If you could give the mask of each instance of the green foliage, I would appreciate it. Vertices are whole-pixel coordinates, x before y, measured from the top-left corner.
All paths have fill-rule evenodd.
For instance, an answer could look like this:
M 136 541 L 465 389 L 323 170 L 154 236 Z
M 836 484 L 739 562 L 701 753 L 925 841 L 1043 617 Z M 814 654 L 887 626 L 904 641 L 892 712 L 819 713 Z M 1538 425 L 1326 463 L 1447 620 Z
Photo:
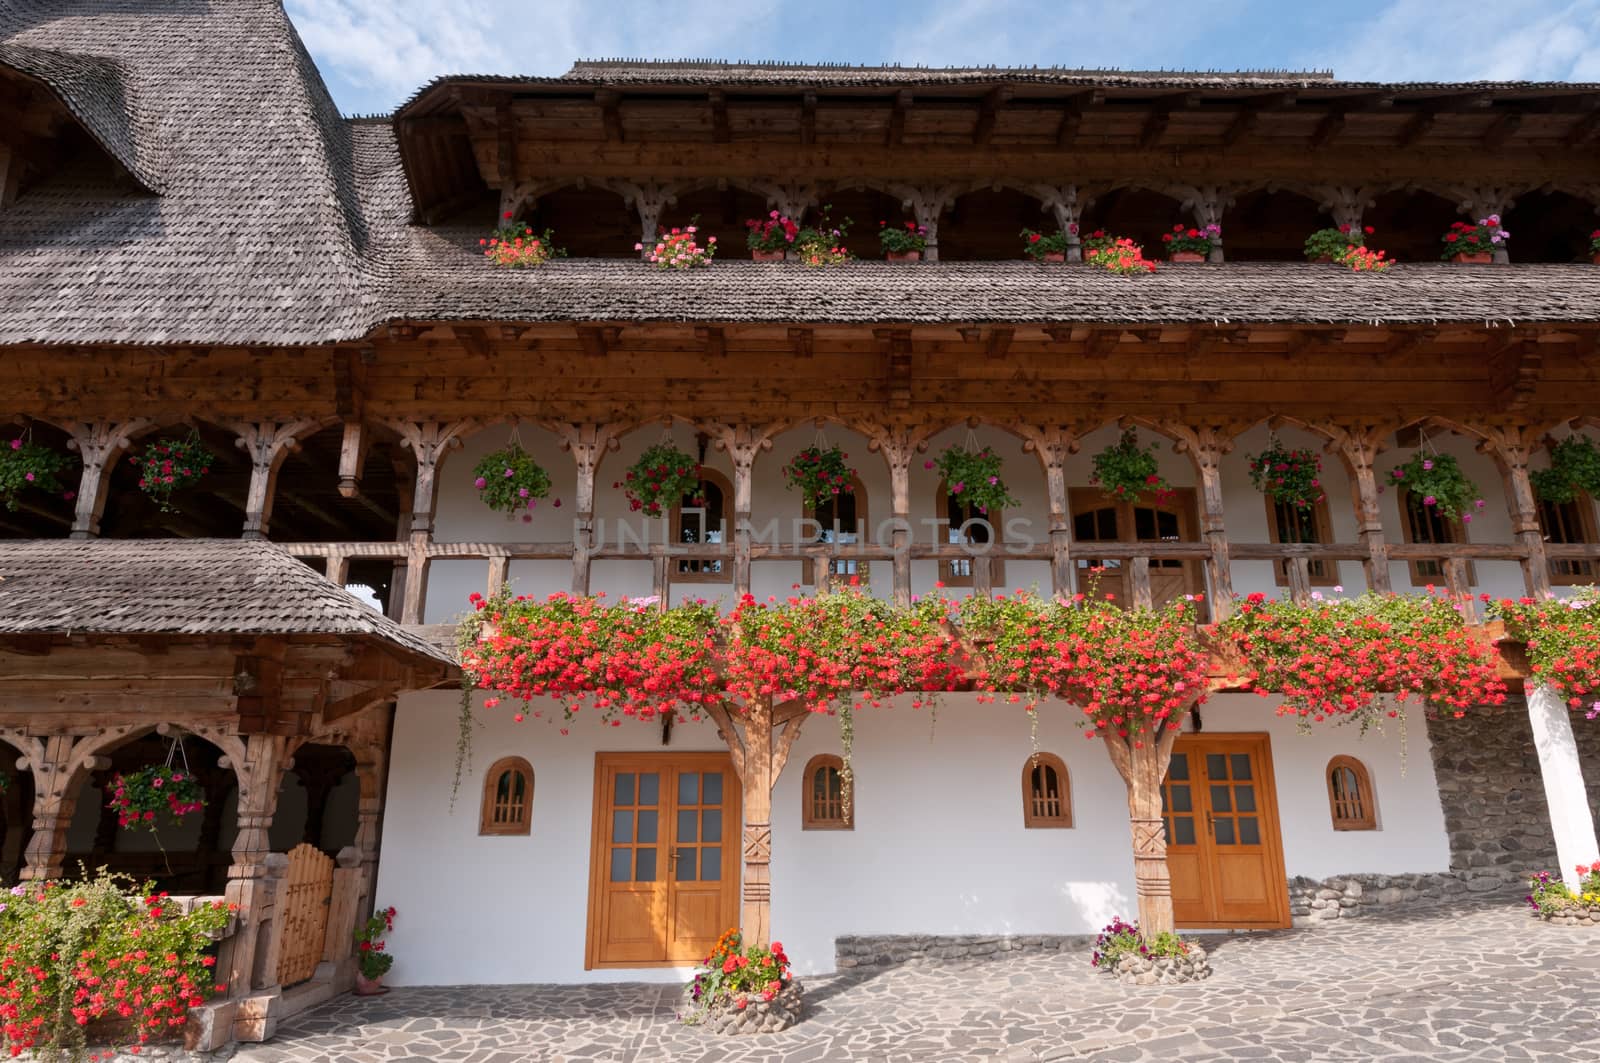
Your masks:
M 1363 246 L 1365 237 L 1362 231 L 1347 225 L 1335 228 L 1331 227 L 1314 231 L 1306 240 L 1304 246 L 1304 255 L 1309 260 L 1315 261 L 1321 259 L 1336 260 L 1351 247 Z
M 933 463 L 943 479 L 949 496 L 971 506 L 979 513 L 986 514 L 992 509 L 1015 505 L 1018 501 L 1010 495 L 1001 476 L 1002 459 L 986 446 L 972 452 L 961 446 L 950 446 Z
M 694 458 L 668 442 L 649 447 L 627 471 L 623 480 L 613 485 L 624 490 L 633 511 L 641 511 L 651 518 L 659 518 L 667 513 L 686 496 L 693 496 L 697 504 L 703 504 L 700 494 L 701 466 Z
M 1140 445 L 1136 428 L 1127 428 L 1118 441 L 1094 456 L 1091 482 L 1100 485 L 1107 495 L 1120 500 L 1137 502 L 1150 492 L 1160 499 L 1171 493 L 1171 487 L 1159 476 L 1156 452 L 1159 444 L 1153 443 L 1146 447 Z
M 1275 437 L 1260 455 L 1246 456 L 1252 484 L 1256 489 L 1275 501 L 1283 502 L 1298 508 L 1309 508 L 1325 496 L 1320 482 L 1321 466 L 1320 458 L 1313 450 L 1284 447 Z
M 150 496 L 162 512 L 173 512 L 172 497 L 174 493 L 192 486 L 208 473 L 214 456 L 204 444 L 197 431 L 191 430 L 185 438 L 162 438 L 147 444 L 139 454 L 130 459 L 139 469 L 138 487 Z
M 18 494 L 29 488 L 55 493 L 63 493 L 70 499 L 73 493 L 64 491 L 59 477 L 71 464 L 70 457 L 19 436 L 11 441 L 8 446 L 0 446 L 0 499 L 7 510 L 14 511 L 18 505 Z
M 1173 931 L 1163 931 L 1147 939 L 1141 933 L 1137 922 L 1129 923 L 1115 916 L 1111 923 L 1102 929 L 1096 940 L 1091 956 L 1091 966 L 1114 970 L 1118 961 L 1125 956 L 1132 955 L 1160 958 L 1169 958 L 1186 955 L 1191 946 Z
M 1045 234 L 1026 228 L 1018 234 L 1025 240 L 1023 251 L 1036 260 L 1043 260 L 1047 254 L 1064 254 L 1068 247 L 1068 235 L 1064 232 Z
M 149 767 L 125 774 L 116 774 L 111 781 L 107 807 L 117 812 L 120 827 L 142 829 L 157 833 L 159 819 L 168 819 L 174 825 L 181 824 L 184 816 L 203 810 L 206 804 L 204 790 L 191 772 L 168 765 Z
M 925 227 L 913 221 L 908 221 L 899 226 L 893 226 L 880 220 L 879 240 L 883 251 L 887 253 L 902 253 L 925 250 L 927 242 L 927 231 Z
M 1581 492 L 1594 496 L 1600 495 L 1600 447 L 1587 437 L 1574 435 L 1555 443 L 1550 452 L 1550 468 L 1531 471 L 1530 476 L 1535 493 L 1540 500 L 1559 504 L 1573 502 Z
M 516 443 L 512 442 L 506 447 L 488 454 L 478 462 L 473 471 L 475 489 L 479 491 L 481 500 L 492 509 L 510 514 L 520 509 L 530 509 L 550 492 L 551 480 L 546 471 Z
M 794 246 L 795 253 L 802 264 L 813 267 L 832 265 L 850 261 L 855 257 L 844 245 L 844 239 L 853 222 L 848 216 L 840 222 L 834 222 L 830 217 L 831 205 L 825 205 L 821 209 L 818 221 L 799 230 Z
M 1392 472 L 1395 482 L 1409 490 L 1425 507 L 1434 507 L 1443 517 L 1469 523 L 1474 512 L 1485 504 L 1477 487 L 1460 469 L 1456 457 L 1446 454 L 1435 454 L 1419 451 Z
M 725 931 L 693 978 L 690 991 L 696 1010 L 684 1020 L 686 1024 L 699 1023 L 711 1007 L 721 1005 L 743 1008 L 755 999 L 770 1001 L 790 982 L 789 961 L 780 942 L 774 941 L 770 948 L 742 947 L 742 933 L 736 928 Z
M 372 980 L 378 980 L 391 969 L 395 958 L 386 952 L 384 939 L 387 933 L 392 931 L 394 919 L 397 913 L 393 906 L 376 910 L 365 923 L 354 931 L 353 937 L 356 945 L 359 967 L 363 976 Z
M 814 445 L 800 451 L 782 470 L 789 489 L 799 488 L 805 505 L 812 508 L 841 494 L 853 494 L 851 480 L 856 471 L 846 464 L 847 455 L 837 446 L 825 449 Z
M 1575 893 L 1562 879 L 1549 872 L 1539 871 L 1529 880 L 1530 894 L 1525 898 L 1532 908 L 1547 916 L 1573 909 L 1588 909 L 1600 911 L 1600 861 L 1592 865 L 1576 865 L 1579 887 Z

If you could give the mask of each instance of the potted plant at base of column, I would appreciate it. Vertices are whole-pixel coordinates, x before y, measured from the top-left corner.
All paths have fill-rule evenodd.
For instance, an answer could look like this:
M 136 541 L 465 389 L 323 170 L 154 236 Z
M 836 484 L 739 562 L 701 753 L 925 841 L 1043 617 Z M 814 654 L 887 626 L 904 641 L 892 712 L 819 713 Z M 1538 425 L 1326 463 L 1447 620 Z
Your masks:
M 902 227 L 889 227 L 885 221 L 880 221 L 880 243 L 888 261 L 916 262 L 920 260 L 927 244 L 927 229 L 914 221 L 905 221 Z
M 1064 262 L 1068 243 L 1068 236 L 1064 231 L 1051 234 L 1044 234 L 1025 228 L 1019 235 L 1027 241 L 1024 246 L 1024 253 L 1038 262 Z
M 1442 238 L 1444 249 L 1441 258 L 1460 264 L 1489 264 L 1492 260 L 1492 252 L 1510 238 L 1510 234 L 1501 227 L 1499 214 L 1492 214 L 1474 224 L 1454 222 Z
M 1221 235 L 1220 226 L 1213 223 L 1200 228 L 1175 225 L 1173 231 L 1163 235 L 1163 242 L 1167 245 L 1169 261 L 1176 263 L 1200 263 L 1205 261 Z
M 766 219 L 748 219 L 745 223 L 747 230 L 747 244 L 753 261 L 776 262 L 784 261 L 787 251 L 795 244 L 800 228 L 797 223 L 777 210 L 772 210 Z
M 712 1032 L 727 1035 L 772 1033 L 791 1027 L 801 1020 L 804 1004 L 800 984 L 791 977 L 789 960 L 780 941 L 773 941 L 769 949 L 756 946 L 742 947 L 742 935 L 736 927 L 723 933 L 685 990 L 682 1020 L 686 1025 L 703 1025 Z
M 396 910 L 393 906 L 377 911 L 360 927 L 354 931 L 358 962 L 354 992 L 360 996 L 373 996 L 387 993 L 390 989 L 381 985 L 382 979 L 391 968 L 395 958 L 385 951 L 384 936 L 392 930 Z

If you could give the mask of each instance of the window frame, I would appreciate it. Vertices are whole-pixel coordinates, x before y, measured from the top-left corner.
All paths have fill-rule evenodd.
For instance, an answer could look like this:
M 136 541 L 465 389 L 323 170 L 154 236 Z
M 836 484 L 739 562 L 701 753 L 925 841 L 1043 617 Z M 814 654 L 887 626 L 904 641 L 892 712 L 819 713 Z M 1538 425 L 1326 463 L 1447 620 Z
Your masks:
M 530 836 L 534 800 L 535 776 L 531 765 L 524 757 L 508 756 L 495 761 L 486 773 L 481 800 L 478 835 L 483 836 Z M 521 818 L 517 821 L 497 823 L 494 818 L 499 780 L 509 772 L 521 774 L 525 781 L 525 795 L 521 805 Z
M 722 496 L 721 508 L 723 545 L 732 544 L 732 524 L 733 488 L 728 478 L 715 470 L 702 467 L 699 482 L 703 484 L 709 482 L 718 488 Z M 670 582 L 715 583 L 731 583 L 733 578 L 731 556 L 722 561 L 724 568 L 720 572 L 686 571 L 681 566 L 694 563 L 694 559 L 674 558 L 670 573 Z M 682 545 L 683 516 L 681 499 L 669 510 L 670 545 Z M 701 564 L 716 563 L 708 561 Z
M 992 527 L 994 535 L 988 555 L 990 562 L 990 588 L 1005 586 L 1005 562 L 999 548 L 1004 540 L 1004 510 L 998 508 L 976 517 L 985 521 Z M 936 517 L 944 521 L 944 535 L 939 545 L 955 545 L 950 537 L 951 531 L 959 527 L 948 524 L 949 505 L 952 500 L 945 480 L 941 477 L 936 484 L 934 509 Z M 955 572 L 957 561 L 940 559 L 938 563 L 938 580 L 946 587 L 973 587 L 975 583 L 971 563 L 965 575 Z M 974 519 L 971 505 L 959 503 L 968 514 L 966 520 Z M 968 557 L 974 559 L 979 555 L 973 554 Z
M 1024 762 L 1021 776 L 1024 822 L 1024 829 L 1070 829 L 1074 828 L 1070 774 L 1062 758 L 1052 753 L 1040 752 L 1028 757 Z M 1033 777 L 1035 770 L 1047 767 L 1055 771 L 1060 789 L 1060 812 L 1053 816 L 1037 812 L 1033 787 Z
M 1415 510 L 1411 503 L 1413 492 L 1402 485 L 1397 492 L 1403 538 L 1408 545 L 1458 545 L 1470 542 L 1467 525 L 1458 520 L 1449 520 L 1438 516 L 1439 523 L 1447 537 L 1443 542 L 1418 539 L 1414 514 L 1424 509 L 1419 501 Z M 1428 561 L 1412 559 L 1407 561 L 1408 577 L 1413 587 L 1442 584 L 1447 578 L 1443 561 Z M 1469 587 L 1477 584 L 1475 565 L 1468 560 L 1465 570 L 1465 580 Z M 1437 573 L 1422 572 L 1422 565 L 1438 566 Z
M 1315 544 L 1329 544 L 1333 542 L 1331 515 L 1324 495 L 1312 504 L 1310 515 Z M 1310 586 L 1331 587 L 1341 585 L 1337 560 L 1312 560 L 1308 568 Z M 1266 507 L 1270 541 L 1278 545 L 1286 545 L 1287 541 L 1282 538 L 1282 528 L 1279 518 L 1280 503 L 1264 492 L 1262 496 Z M 1273 563 L 1275 586 L 1289 587 L 1288 558 Z M 1317 574 L 1320 566 L 1322 574 Z
M 830 579 L 836 584 L 840 581 L 847 581 L 852 577 L 857 578 L 862 586 L 866 586 L 870 578 L 870 562 L 851 558 L 828 557 L 828 568 Z M 857 535 L 855 546 L 868 541 L 871 526 L 868 511 L 868 496 L 864 485 L 858 476 L 850 475 L 849 480 L 852 489 L 851 494 L 855 507 Z M 821 523 L 817 515 L 817 506 L 802 503 L 802 514 L 804 519 Z M 837 566 L 851 563 L 856 565 L 856 572 L 840 572 Z M 824 531 L 831 530 L 831 525 L 826 525 Z M 806 577 L 810 578 L 811 573 L 807 570 Z
M 802 829 L 808 831 L 816 830 L 851 831 L 854 827 L 854 799 L 845 807 L 841 793 L 841 814 L 839 818 L 817 816 L 813 800 L 814 780 L 817 771 L 831 768 L 840 773 L 842 785 L 843 759 L 838 754 L 816 754 L 807 761 L 802 779 L 801 791 L 802 813 Z
M 1368 770 L 1360 760 L 1350 755 L 1341 754 L 1330 758 L 1325 771 L 1325 783 L 1329 804 L 1332 827 L 1335 831 L 1374 831 L 1378 829 L 1377 822 L 1375 793 Z M 1334 780 L 1339 771 L 1350 771 L 1354 779 L 1361 812 L 1359 817 L 1341 814 Z
M 1545 542 L 1552 543 L 1550 525 L 1546 518 L 1545 506 L 1573 507 L 1578 532 L 1583 537 L 1576 542 L 1587 544 L 1600 543 L 1600 528 L 1597 524 L 1595 514 L 1595 500 L 1585 492 L 1579 491 L 1570 503 L 1537 502 L 1538 517 L 1541 534 Z M 1590 560 L 1552 559 L 1547 560 L 1550 584 L 1560 586 L 1572 586 L 1587 585 L 1596 581 L 1597 562 Z M 1561 571 L 1563 566 L 1588 566 L 1588 573 Z

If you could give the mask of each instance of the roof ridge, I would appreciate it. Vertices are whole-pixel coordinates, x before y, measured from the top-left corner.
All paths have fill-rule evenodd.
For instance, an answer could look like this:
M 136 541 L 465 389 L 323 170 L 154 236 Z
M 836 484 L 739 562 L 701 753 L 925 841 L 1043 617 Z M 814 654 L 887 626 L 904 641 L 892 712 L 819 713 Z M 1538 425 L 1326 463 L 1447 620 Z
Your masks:
M 633 57 L 577 58 L 564 76 L 575 77 L 583 70 L 594 68 L 632 67 L 655 70 L 698 69 L 816 70 L 870 72 L 878 71 L 944 73 L 961 72 L 1045 72 L 1088 76 L 1103 75 L 1123 77 L 1189 75 L 1220 77 L 1286 77 L 1336 80 L 1332 69 L 1250 68 L 1227 70 L 1181 67 L 1125 70 L 1117 67 L 1081 67 L 1065 64 L 966 64 L 944 65 L 892 62 L 874 64 L 827 61 L 690 58 L 664 59 Z

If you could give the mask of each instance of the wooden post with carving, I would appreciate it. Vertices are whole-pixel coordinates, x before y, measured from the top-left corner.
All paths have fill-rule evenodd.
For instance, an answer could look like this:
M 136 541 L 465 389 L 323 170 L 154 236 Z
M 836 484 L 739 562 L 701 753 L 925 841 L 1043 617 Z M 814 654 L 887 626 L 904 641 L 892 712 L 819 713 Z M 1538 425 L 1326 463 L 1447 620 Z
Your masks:
M 461 445 L 461 437 L 473 424 L 468 420 L 459 420 L 452 422 L 397 422 L 392 425 L 400 435 L 402 445 L 411 449 L 416 459 L 416 476 L 412 507 L 401 619 L 404 624 L 420 624 L 423 618 L 429 565 L 427 548 L 433 539 L 434 516 L 437 506 L 437 473 L 439 464 L 448 450 Z
M 705 430 L 714 438 L 716 447 L 729 455 L 733 468 L 733 495 L 734 524 L 732 539 L 734 548 L 733 569 L 734 598 L 738 601 L 751 592 L 752 537 L 751 532 L 753 465 L 758 454 L 772 448 L 772 439 L 787 426 L 787 422 L 774 422 L 760 426 L 716 424 L 705 425 Z
M 560 436 L 562 448 L 573 456 L 576 469 L 576 482 L 574 506 L 572 593 L 581 596 L 590 594 L 591 557 L 594 547 L 594 504 L 597 470 L 606 453 L 619 449 L 619 437 L 626 429 L 625 425 L 590 422 L 576 423 L 552 422 L 544 426 Z
M 1069 597 L 1072 593 L 1072 566 L 1070 556 L 1071 532 L 1071 517 L 1065 471 L 1067 458 L 1079 449 L 1079 434 L 1075 429 L 1064 427 L 1039 427 L 1020 425 L 1016 429 L 1024 438 L 1024 450 L 1036 454 L 1045 474 L 1049 512 L 1049 536 L 1051 551 L 1051 593 L 1057 597 Z
M 1541 599 L 1551 594 L 1551 577 L 1538 505 L 1533 490 L 1529 473 L 1529 459 L 1537 444 L 1535 434 L 1526 426 L 1488 426 L 1473 429 L 1484 438 L 1477 448 L 1492 458 L 1500 471 L 1513 534 L 1526 554 L 1521 561 L 1527 595 Z
M 299 448 L 299 436 L 317 427 L 319 422 L 302 420 L 288 423 L 269 422 L 239 423 L 232 426 L 238 437 L 234 443 L 247 454 L 251 463 L 251 472 L 246 503 L 246 515 L 242 535 L 246 539 L 267 539 L 278 474 L 289 453 Z
M 1211 620 L 1218 623 L 1231 614 L 1234 599 L 1221 477 L 1221 460 L 1232 448 L 1234 438 L 1244 426 L 1236 424 L 1215 423 L 1193 426 L 1177 422 L 1164 422 L 1161 429 L 1176 440 L 1175 450 L 1189 455 L 1194 464 L 1200 484 L 1202 534 L 1212 553 L 1207 563 L 1211 592 Z
M 889 466 L 892 505 L 893 593 L 896 605 L 909 608 L 911 596 L 911 574 L 910 557 L 911 535 L 909 474 L 910 464 L 915 454 L 926 450 L 931 430 L 925 427 L 912 429 L 898 426 L 863 425 L 859 428 L 869 439 L 869 450 L 881 453 Z
M 1383 528 L 1375 466 L 1377 454 L 1382 450 L 1391 428 L 1387 425 L 1369 422 L 1320 422 L 1307 426 L 1330 439 L 1326 449 L 1339 455 L 1350 480 L 1358 534 L 1367 551 L 1363 564 L 1368 589 L 1381 594 L 1391 591 L 1388 554 Z
M 1137 742 L 1112 735 L 1101 736 L 1113 763 L 1127 787 L 1140 929 L 1146 940 L 1157 934 L 1175 930 L 1170 874 L 1165 858 L 1166 842 L 1162 811 L 1161 785 L 1169 766 L 1178 730 L 1163 730 L 1157 739 Z
M 64 427 L 72 434 L 67 447 L 79 452 L 84 463 L 76 498 L 75 515 L 70 534 L 71 539 L 86 539 L 98 536 L 106 502 L 111 474 L 117 462 L 130 446 L 132 438 L 152 424 L 149 420 L 135 418 L 120 422 L 99 421 L 91 422 L 68 422 Z

